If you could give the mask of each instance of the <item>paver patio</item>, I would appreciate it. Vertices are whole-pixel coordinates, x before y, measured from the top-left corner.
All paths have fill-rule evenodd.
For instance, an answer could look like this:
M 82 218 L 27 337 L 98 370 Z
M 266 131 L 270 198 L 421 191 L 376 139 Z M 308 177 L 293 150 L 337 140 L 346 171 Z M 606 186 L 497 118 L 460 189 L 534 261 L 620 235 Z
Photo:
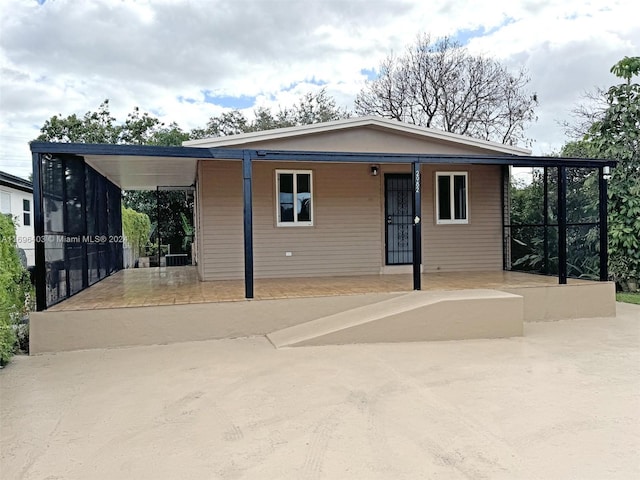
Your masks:
M 524 337 L 495 340 L 312 347 L 275 350 L 264 337 L 102 350 L 94 350 L 17 358 L 0 373 L 0 477 L 10 479 L 320 479 L 404 479 L 427 478 L 462 479 L 627 479 L 640 477 L 640 307 L 618 303 L 618 318 L 586 319 L 526 324 Z
M 87 310 L 109 308 L 151 306 L 245 300 L 244 280 L 199 281 L 195 266 L 177 267 L 127 269 L 120 271 L 62 302 L 48 309 L 52 311 Z M 278 299 L 412 291 L 412 274 L 392 274 L 388 275 L 364 275 L 255 279 L 255 299 Z M 499 270 L 490 271 L 431 273 L 422 275 L 422 290 L 453 290 L 483 288 L 498 288 L 537 286 L 554 286 L 558 284 L 557 277 Z M 568 279 L 571 285 L 595 283 L 588 280 Z

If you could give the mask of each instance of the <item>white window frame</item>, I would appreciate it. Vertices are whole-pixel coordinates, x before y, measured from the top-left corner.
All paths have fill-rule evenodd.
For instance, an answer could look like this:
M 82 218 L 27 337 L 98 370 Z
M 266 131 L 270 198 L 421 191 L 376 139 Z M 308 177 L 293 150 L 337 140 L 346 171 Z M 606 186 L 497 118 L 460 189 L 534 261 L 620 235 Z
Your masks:
M 0 208 L 0 213 L 5 214 L 12 215 L 12 197 L 10 192 L 2 190 L 0 190 Z
M 22 221 L 23 226 L 31 226 L 31 217 L 32 219 L 31 210 L 31 200 L 29 199 L 24 199 L 23 197 L 23 213 L 22 211 L 23 223 Z M 24 210 L 24 203 L 27 202 L 28 204 L 28 209 Z M 25 214 L 27 214 L 29 219 L 29 220 L 28 224 L 25 220 Z
M 308 227 L 314 225 L 314 211 L 313 172 L 312 170 L 293 170 L 277 169 L 275 172 L 275 181 L 276 185 L 275 192 L 276 216 L 276 225 L 279 227 Z M 280 189 L 280 174 L 294 174 L 293 182 L 294 214 L 294 222 L 281 222 Z M 297 218 L 298 213 L 295 207 L 297 199 L 297 175 L 304 174 L 309 175 L 310 195 L 311 202 L 310 215 L 310 221 L 299 221 Z
M 448 224 L 469 224 L 469 218 L 470 207 L 469 202 L 469 176 L 467 171 L 444 171 L 442 172 L 436 172 L 435 184 L 436 216 L 436 223 L 445 225 Z M 441 219 L 440 215 L 439 177 L 449 177 L 450 181 L 450 206 L 451 216 L 455 217 L 455 201 L 454 180 L 454 176 L 464 176 L 465 180 L 465 209 L 466 217 L 463 219 Z

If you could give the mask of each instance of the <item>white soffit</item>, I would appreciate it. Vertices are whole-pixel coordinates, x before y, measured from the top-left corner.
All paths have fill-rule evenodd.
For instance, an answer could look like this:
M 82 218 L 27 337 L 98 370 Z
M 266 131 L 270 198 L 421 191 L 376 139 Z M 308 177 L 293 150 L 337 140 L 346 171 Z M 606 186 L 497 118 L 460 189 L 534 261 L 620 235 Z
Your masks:
M 129 156 L 119 156 L 107 155 L 101 156 L 87 155 L 84 160 L 92 167 L 124 190 L 154 190 L 160 186 L 192 186 L 195 182 L 198 158 L 192 158 Z

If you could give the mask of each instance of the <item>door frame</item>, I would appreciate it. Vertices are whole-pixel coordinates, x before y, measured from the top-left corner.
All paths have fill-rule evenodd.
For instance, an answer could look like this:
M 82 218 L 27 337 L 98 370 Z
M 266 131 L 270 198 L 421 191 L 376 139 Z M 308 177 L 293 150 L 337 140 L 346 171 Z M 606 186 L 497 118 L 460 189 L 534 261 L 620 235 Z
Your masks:
M 413 180 L 412 173 L 407 172 L 384 173 L 383 184 L 384 210 L 383 211 L 384 236 L 383 267 L 400 267 L 412 265 L 412 261 L 401 263 L 389 263 L 389 232 L 387 219 L 388 217 L 388 207 L 387 184 L 388 179 L 394 178 L 405 178 L 409 180 L 409 189 L 408 187 L 410 209 L 413 210 L 413 200 L 411 196 L 413 189 Z M 413 233 L 412 229 L 409 233 L 411 240 L 411 256 L 415 255 L 415 247 L 413 244 Z M 408 223 L 412 226 L 412 221 Z M 413 212 L 410 217 L 413 218 Z

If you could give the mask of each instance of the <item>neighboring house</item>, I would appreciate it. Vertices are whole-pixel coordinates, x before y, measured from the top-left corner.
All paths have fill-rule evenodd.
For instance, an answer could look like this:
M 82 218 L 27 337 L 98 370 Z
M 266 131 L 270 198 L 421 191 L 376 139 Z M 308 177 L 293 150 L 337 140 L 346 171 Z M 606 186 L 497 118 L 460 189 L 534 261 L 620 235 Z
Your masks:
M 24 251 L 28 266 L 35 266 L 34 243 L 35 241 L 33 223 L 33 190 L 31 182 L 22 178 L 0 171 L 0 212 L 3 214 L 9 214 L 14 218 L 16 226 L 16 243 L 18 247 Z

